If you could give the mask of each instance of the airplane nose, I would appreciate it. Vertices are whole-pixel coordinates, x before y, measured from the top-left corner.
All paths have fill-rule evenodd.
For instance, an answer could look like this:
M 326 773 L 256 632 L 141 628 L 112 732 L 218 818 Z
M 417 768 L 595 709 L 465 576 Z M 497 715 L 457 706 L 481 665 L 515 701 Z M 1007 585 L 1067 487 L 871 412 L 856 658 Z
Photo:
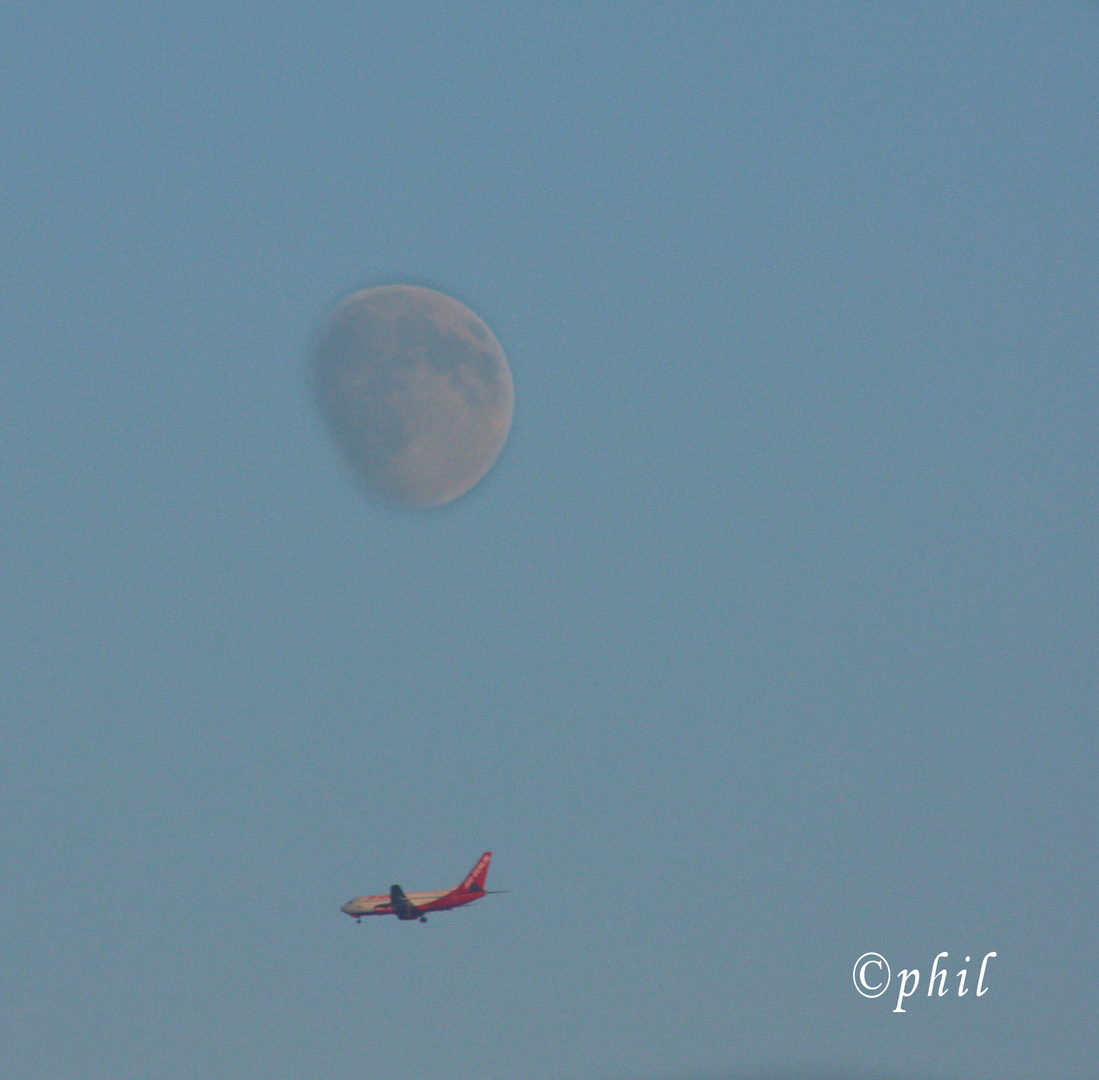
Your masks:
M 350 901 L 344 905 L 339 909 L 343 913 L 351 914 L 352 902 Z

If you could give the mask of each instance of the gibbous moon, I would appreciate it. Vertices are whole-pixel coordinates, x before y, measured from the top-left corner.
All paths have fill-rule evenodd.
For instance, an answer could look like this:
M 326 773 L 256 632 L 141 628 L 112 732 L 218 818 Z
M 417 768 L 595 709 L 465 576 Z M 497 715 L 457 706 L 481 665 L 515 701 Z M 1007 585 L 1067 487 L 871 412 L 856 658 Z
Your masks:
M 487 473 L 504 445 L 512 420 L 514 401 L 512 378 L 504 353 L 489 329 L 475 313 L 449 296 L 429 289 L 406 285 L 391 285 L 357 292 L 336 309 L 324 332 L 313 369 L 318 402 L 347 459 L 365 484 L 391 503 L 420 507 L 440 506 L 465 493 Z

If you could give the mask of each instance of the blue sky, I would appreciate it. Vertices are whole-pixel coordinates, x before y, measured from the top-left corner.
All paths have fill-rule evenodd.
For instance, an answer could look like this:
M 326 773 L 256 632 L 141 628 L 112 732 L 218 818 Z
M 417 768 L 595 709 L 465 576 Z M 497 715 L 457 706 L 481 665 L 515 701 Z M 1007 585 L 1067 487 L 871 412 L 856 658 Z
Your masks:
M 1099 358 L 1099 9 L 1093 4 L 464 4 L 209 4 L 10 4 L 0 42 L 0 288 L 0 453 L 4 506 L 0 793 L 0 1064 L 18 1078 L 390 1077 L 684 1079 L 797 1068 L 806 1076 L 1081 1080 L 1098 1060 L 1096 972 Z M 406 513 L 369 501 L 341 461 L 309 396 L 308 365 L 323 319 L 352 290 L 392 281 L 437 287 L 474 308 L 504 346 L 516 380 L 516 420 L 500 462 L 472 492 L 443 509 Z M 351 895 L 456 884 L 485 848 L 497 852 L 488 884 L 510 892 L 420 925 L 340 916 Z M 924 974 L 904 1013 L 855 993 L 851 966 L 868 949 Z M 985 997 L 952 993 L 963 956 L 992 952 Z M 924 996 L 933 957 L 949 951 L 950 995 Z

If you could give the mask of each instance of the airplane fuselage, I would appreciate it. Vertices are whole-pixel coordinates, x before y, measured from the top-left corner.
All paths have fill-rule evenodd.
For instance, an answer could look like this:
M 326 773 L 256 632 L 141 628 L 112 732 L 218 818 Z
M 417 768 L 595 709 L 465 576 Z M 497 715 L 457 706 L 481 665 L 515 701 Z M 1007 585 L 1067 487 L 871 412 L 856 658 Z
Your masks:
M 484 890 L 463 896 L 454 896 L 454 889 L 428 892 L 413 892 L 404 894 L 409 904 L 419 913 L 402 915 L 399 909 L 400 905 L 395 908 L 391 896 L 385 894 L 360 897 L 350 901 L 342 907 L 341 911 L 356 918 L 369 915 L 380 915 L 397 914 L 399 918 L 418 918 L 420 913 L 428 913 L 433 911 L 446 910 L 467 904 L 485 895 Z

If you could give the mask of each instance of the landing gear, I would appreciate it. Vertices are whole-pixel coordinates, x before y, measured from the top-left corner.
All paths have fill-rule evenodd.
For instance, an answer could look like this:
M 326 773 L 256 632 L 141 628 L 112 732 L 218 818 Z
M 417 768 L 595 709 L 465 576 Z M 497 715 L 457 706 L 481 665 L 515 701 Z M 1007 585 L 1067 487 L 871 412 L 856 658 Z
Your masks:
M 420 917 L 419 921 L 422 923 L 426 923 L 427 921 L 427 917 L 425 916 L 420 916 Z

